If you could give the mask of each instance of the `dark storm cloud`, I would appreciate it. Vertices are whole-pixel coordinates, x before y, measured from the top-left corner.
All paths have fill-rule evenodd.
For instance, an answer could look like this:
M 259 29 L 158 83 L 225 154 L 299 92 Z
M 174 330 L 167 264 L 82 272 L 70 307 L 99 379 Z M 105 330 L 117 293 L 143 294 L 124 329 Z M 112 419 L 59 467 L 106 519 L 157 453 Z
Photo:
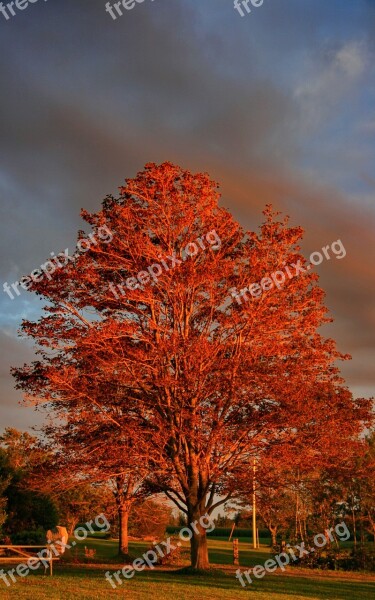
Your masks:
M 145 1 L 114 22 L 104 10 L 105 2 L 97 0 L 52 0 L 29 7 L 8 22 L 0 22 L 0 74 L 4 93 L 0 94 L 1 134 L 0 192 L 2 197 L 1 280 L 12 281 L 40 265 L 49 254 L 74 244 L 81 206 L 95 211 L 106 193 L 114 193 L 125 177 L 133 176 L 146 162 L 170 160 L 192 170 L 207 171 L 222 185 L 222 201 L 247 228 L 258 226 L 265 202 L 272 202 L 306 229 L 305 255 L 341 237 L 347 250 L 347 258 L 328 262 L 319 267 L 328 305 L 337 321 L 326 333 L 337 338 L 342 349 L 354 354 L 352 365 L 345 367 L 349 382 L 369 390 L 374 382 L 369 356 L 374 357 L 373 324 L 373 263 L 374 187 L 371 183 L 375 143 L 373 132 L 375 120 L 371 90 L 375 80 L 371 26 L 374 22 L 374 4 L 365 0 L 302 2 L 295 0 L 266 2 L 244 19 L 235 12 L 231 0 L 178 1 L 166 0 Z M 5 405 L 14 404 L 15 395 L 10 395 L 9 364 L 22 362 L 19 341 L 8 358 L 7 348 L 16 331 L 18 316 L 38 310 L 39 304 L 32 299 L 11 301 L 2 293 L 1 325 L 7 334 L 0 338 L 0 349 L 5 357 L 1 382 Z

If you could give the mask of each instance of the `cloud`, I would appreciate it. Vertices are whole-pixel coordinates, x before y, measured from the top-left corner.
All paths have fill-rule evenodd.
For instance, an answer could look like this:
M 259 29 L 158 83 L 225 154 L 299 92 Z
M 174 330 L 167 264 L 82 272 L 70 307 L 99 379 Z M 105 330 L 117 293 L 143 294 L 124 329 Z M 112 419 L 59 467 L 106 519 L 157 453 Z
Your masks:
M 10 282 L 38 267 L 52 253 L 74 245 L 81 224 L 79 209 L 97 210 L 106 193 L 115 193 L 125 178 L 133 176 L 146 162 L 170 160 L 194 171 L 207 171 L 222 185 L 222 202 L 247 229 L 259 226 L 263 205 L 272 202 L 307 230 L 303 250 L 308 253 L 341 237 L 348 251 L 345 260 L 323 263 L 320 272 L 329 307 L 337 320 L 327 333 L 338 338 L 342 350 L 354 353 L 353 368 L 348 370 L 349 383 L 359 378 L 368 391 L 375 383 L 363 353 L 373 356 L 375 345 L 371 334 L 374 316 L 371 308 L 374 216 L 372 169 L 375 150 L 373 132 L 374 43 L 372 33 L 375 17 L 374 4 L 365 0 L 347 3 L 338 0 L 303 3 L 298 0 L 265 4 L 246 18 L 240 18 L 231 4 L 208 0 L 197 4 L 174 0 L 141 4 L 115 22 L 105 13 L 103 2 L 78 3 L 74 0 L 56 0 L 52 3 L 40 3 L 7 23 L 0 40 L 0 74 L 5 92 L 0 97 L 0 113 L 4 115 L 0 148 L 1 153 L 0 190 L 3 204 L 0 269 L 2 279 Z M 0 288 L 1 324 L 15 336 L 17 321 L 24 314 L 39 315 L 40 302 L 26 294 L 10 302 Z M 0 343 L 6 357 L 3 378 L 3 403 L 15 402 L 6 363 L 22 361 L 22 341 L 15 345 L 5 336 Z M 6 351 L 8 342 L 12 347 L 12 357 Z
M 340 71 L 350 80 L 355 81 L 358 77 L 364 73 L 367 61 L 366 50 L 364 44 L 356 41 L 355 41 L 344 44 L 336 53 L 334 57 L 334 62 L 336 63 L 339 73 Z
M 343 101 L 347 102 L 357 91 L 360 78 L 365 75 L 369 59 L 369 51 L 364 40 L 353 40 L 343 44 L 338 48 L 331 48 L 332 44 L 327 47 L 320 48 L 315 54 L 306 61 L 305 71 L 302 75 L 302 79 L 295 88 L 294 96 L 300 107 L 306 127 L 310 129 L 321 125 L 324 120 L 328 119 L 339 103 Z

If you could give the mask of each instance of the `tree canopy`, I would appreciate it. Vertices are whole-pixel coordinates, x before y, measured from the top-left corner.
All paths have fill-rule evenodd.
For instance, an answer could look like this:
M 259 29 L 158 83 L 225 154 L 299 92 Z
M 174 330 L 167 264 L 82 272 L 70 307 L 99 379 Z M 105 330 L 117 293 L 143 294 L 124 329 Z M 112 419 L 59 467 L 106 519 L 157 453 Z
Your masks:
M 325 437 L 320 437 L 320 428 L 340 407 L 354 418 L 357 432 L 369 409 L 365 401 L 354 402 L 343 386 L 335 361 L 346 357 L 337 351 L 334 341 L 319 334 L 320 326 L 330 321 L 316 274 L 307 268 L 281 285 L 272 285 L 271 275 L 289 265 L 307 266 L 300 249 L 303 228 L 291 226 L 268 206 L 259 232 L 245 231 L 219 203 L 218 186 L 205 173 L 193 174 L 169 162 L 161 165 L 149 164 L 133 179 L 127 179 L 118 197 L 107 196 L 99 213 L 82 212 L 82 217 L 95 231 L 104 226 L 113 236 L 110 244 L 98 241 L 72 262 L 39 282 L 33 282 L 30 289 L 48 300 L 43 317 L 37 322 L 23 321 L 22 332 L 34 340 L 40 352 L 38 361 L 13 370 L 18 387 L 57 418 L 48 434 L 58 436 L 59 443 L 73 439 L 91 452 L 98 449 L 95 466 L 120 459 L 132 467 L 132 454 L 141 458 L 150 471 L 149 483 L 155 491 L 163 491 L 186 515 L 190 524 L 234 495 L 239 475 L 249 469 L 252 459 L 295 437 L 298 430 L 319 444 L 334 444 L 335 428 L 324 427 Z M 209 565 L 204 528 L 191 539 L 191 566 L 201 568 Z M 237 303 L 238 291 L 252 283 L 264 281 L 260 295 L 257 288 L 248 303 Z M 138 440 L 130 451 L 129 440 Z M 99 452 L 105 442 L 105 456 Z

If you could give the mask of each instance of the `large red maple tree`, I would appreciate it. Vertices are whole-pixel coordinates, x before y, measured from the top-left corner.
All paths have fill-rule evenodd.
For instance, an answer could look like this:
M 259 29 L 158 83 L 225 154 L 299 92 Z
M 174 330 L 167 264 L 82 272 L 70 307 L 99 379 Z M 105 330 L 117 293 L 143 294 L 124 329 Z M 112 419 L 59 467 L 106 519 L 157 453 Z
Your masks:
M 324 294 L 313 271 L 298 268 L 306 264 L 298 246 L 304 230 L 280 219 L 268 206 L 260 232 L 245 232 L 226 209 L 219 206 L 217 186 L 206 173 L 194 174 L 170 163 L 148 165 L 133 179 L 127 179 L 118 198 L 107 197 L 98 213 L 81 212 L 84 219 L 95 230 L 106 225 L 114 235 L 110 244 L 99 242 L 64 268 L 57 270 L 50 279 L 33 283 L 31 289 L 48 300 L 45 315 L 37 322 L 24 321 L 22 331 L 38 344 L 41 359 L 14 371 L 19 387 L 61 420 L 75 421 L 79 413 L 85 432 L 83 444 L 96 418 L 114 425 L 107 437 L 108 453 L 114 456 L 121 451 L 116 432 L 137 434 L 153 473 L 151 483 L 156 491 L 163 491 L 186 515 L 192 524 L 234 495 L 233 474 L 247 468 L 253 457 L 292 431 L 301 414 L 288 409 L 298 404 L 299 410 L 309 412 L 305 391 L 325 382 L 334 387 L 340 382 L 334 363 L 340 356 L 333 341 L 322 338 L 317 329 L 329 319 L 323 303 Z M 278 286 L 266 282 L 260 295 L 256 287 L 248 302 L 237 302 L 236 291 L 284 269 L 286 265 L 295 265 L 299 273 Z M 206 568 L 209 564 L 205 529 L 199 525 L 191 531 L 191 567 Z

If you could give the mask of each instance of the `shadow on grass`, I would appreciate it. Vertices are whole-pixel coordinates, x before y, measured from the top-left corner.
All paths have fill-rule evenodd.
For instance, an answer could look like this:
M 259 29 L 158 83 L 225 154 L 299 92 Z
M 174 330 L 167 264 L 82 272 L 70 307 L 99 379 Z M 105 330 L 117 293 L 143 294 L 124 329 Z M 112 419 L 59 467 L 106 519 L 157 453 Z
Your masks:
M 297 576 L 269 575 L 261 580 L 255 580 L 244 588 L 236 578 L 234 573 L 228 574 L 219 569 L 212 568 L 206 571 L 196 572 L 184 568 L 171 571 L 144 571 L 136 574 L 134 579 L 124 580 L 131 586 L 132 582 L 146 583 L 148 589 L 152 586 L 166 586 L 171 585 L 176 592 L 176 586 L 198 588 L 211 590 L 215 589 L 231 592 L 231 598 L 238 594 L 254 592 L 286 598 L 300 597 L 339 600 L 369 600 L 375 598 L 375 582 L 369 582 L 356 580 L 352 582 L 335 579 L 317 579 L 312 576 Z M 88 578 L 94 582 L 101 581 L 105 583 L 104 575 L 108 569 L 99 568 L 91 569 L 80 566 L 70 568 L 60 565 L 55 571 L 55 576 L 59 578 L 69 577 L 73 579 Z M 123 589 L 119 585 L 118 590 Z M 197 588 L 197 597 L 199 593 Z
M 266 576 L 260 580 L 254 579 L 252 584 L 242 587 L 234 572 L 223 571 L 219 565 L 230 565 L 232 558 L 231 544 L 210 539 L 209 546 L 210 560 L 217 565 L 207 571 L 196 572 L 186 568 L 176 568 L 172 570 L 149 570 L 136 573 L 132 579 L 122 579 L 126 584 L 126 592 L 133 590 L 139 595 L 146 587 L 148 591 L 152 585 L 162 594 L 157 598 L 166 598 L 170 595 L 175 598 L 190 597 L 211 597 L 216 589 L 218 598 L 234 598 L 238 595 L 256 593 L 261 599 L 269 597 L 284 600 L 296 598 L 342 600 L 370 600 L 375 598 L 375 582 L 354 579 L 350 582 L 350 573 L 343 573 L 343 580 L 311 572 L 311 574 L 299 573 L 294 574 L 290 569 L 285 576 L 280 572 Z M 115 555 L 118 546 L 112 540 L 92 539 L 77 544 L 82 564 L 67 564 L 64 560 L 54 565 L 54 577 L 43 576 L 43 570 L 29 574 L 31 578 L 37 577 L 49 587 L 53 587 L 55 577 L 60 585 L 64 585 L 64 580 L 72 582 L 80 587 L 80 580 L 91 585 L 110 597 L 112 591 L 116 594 L 125 592 L 125 585 L 118 586 L 116 592 L 112 590 L 105 578 L 105 573 L 117 571 L 121 568 L 119 557 Z M 254 550 L 247 543 L 243 548 L 240 552 L 241 572 L 250 565 L 261 564 L 271 555 L 267 547 Z M 98 560 L 97 564 L 84 564 L 84 544 L 97 550 Z M 131 542 L 130 552 L 141 556 L 149 544 L 145 542 Z

